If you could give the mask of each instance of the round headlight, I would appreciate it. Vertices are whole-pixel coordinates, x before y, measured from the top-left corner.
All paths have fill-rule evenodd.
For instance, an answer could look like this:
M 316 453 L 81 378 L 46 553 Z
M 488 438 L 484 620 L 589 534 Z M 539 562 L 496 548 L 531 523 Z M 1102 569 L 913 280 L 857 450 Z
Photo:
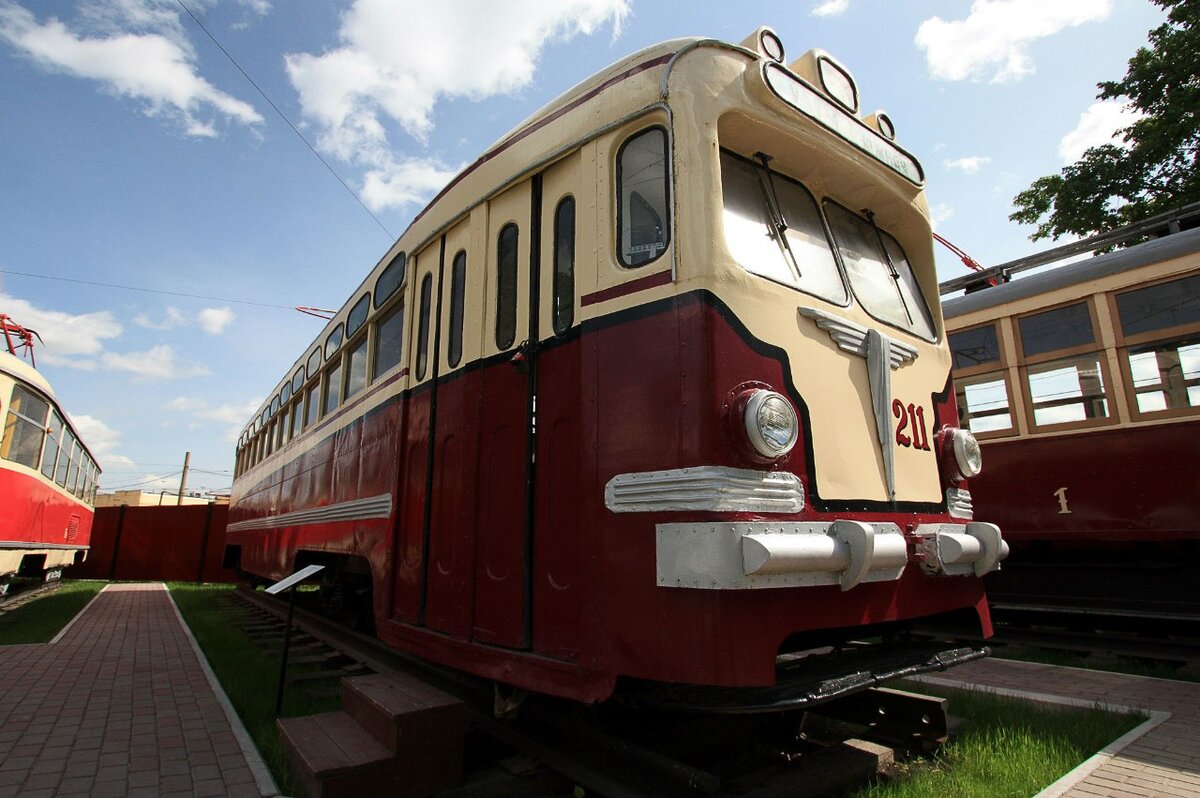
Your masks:
M 774 459 L 786 455 L 794 446 L 798 437 L 799 426 L 795 410 L 785 397 L 776 392 L 760 389 L 752 393 L 746 405 L 744 416 L 745 428 L 750 441 L 756 452 L 765 457 Z
M 963 429 L 956 429 L 953 434 L 952 445 L 956 464 L 961 477 L 968 479 L 980 474 L 982 466 L 982 457 L 980 447 L 975 437 L 970 431 Z

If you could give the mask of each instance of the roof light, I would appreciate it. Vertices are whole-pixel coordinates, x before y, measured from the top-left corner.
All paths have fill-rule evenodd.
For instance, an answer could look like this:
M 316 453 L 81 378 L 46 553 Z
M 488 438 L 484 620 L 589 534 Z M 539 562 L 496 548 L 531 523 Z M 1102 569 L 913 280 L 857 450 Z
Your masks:
M 894 124 L 888 115 L 882 111 L 877 111 L 865 119 L 866 124 L 879 132 L 884 138 L 894 141 L 896 134 Z
M 785 50 L 781 40 L 774 30 L 766 26 L 761 26 L 739 44 L 758 53 L 762 56 L 778 63 L 783 63 L 785 56 Z

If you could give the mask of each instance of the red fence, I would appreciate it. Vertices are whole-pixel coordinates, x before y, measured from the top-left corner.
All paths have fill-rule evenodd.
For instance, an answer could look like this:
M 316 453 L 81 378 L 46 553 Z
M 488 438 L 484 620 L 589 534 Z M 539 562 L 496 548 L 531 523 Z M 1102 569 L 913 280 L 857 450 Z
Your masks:
M 228 506 L 211 504 L 167 507 L 101 507 L 96 510 L 87 560 L 67 570 L 67 577 L 115 580 L 147 580 L 213 582 L 232 582 L 236 580 L 236 570 L 222 567 Z

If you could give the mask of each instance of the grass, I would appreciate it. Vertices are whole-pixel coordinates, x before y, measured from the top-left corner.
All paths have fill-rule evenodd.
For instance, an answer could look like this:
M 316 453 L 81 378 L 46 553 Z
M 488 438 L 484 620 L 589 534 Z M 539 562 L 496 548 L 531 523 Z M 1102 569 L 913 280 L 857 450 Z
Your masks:
M 275 703 L 279 670 L 279 650 L 264 651 L 232 620 L 239 615 L 238 606 L 229 600 L 234 586 L 214 584 L 169 583 L 171 594 L 222 686 L 285 794 L 293 792 L 275 720 Z M 340 707 L 339 696 L 315 695 L 292 683 L 287 689 L 281 716 L 290 717 L 329 711 Z
M 107 583 L 96 581 L 64 581 L 58 589 L 33 600 L 20 607 L 0 615 L 0 645 L 31 644 L 49 643 L 69 621 L 77 615 Z
M 966 721 L 957 735 L 931 758 L 901 764 L 895 777 L 852 793 L 853 798 L 1008 798 L 1026 798 L 1039 792 L 1114 740 L 1147 719 L 1142 714 L 1121 714 L 1103 710 L 1045 706 L 983 692 L 950 690 L 922 683 L 903 685 L 907 689 L 950 698 L 948 712 Z
M 1100 658 L 1064 650 L 1035 647 L 995 647 L 991 656 L 996 658 L 1111 672 L 1191 682 L 1200 682 L 1200 671 L 1186 665 L 1172 665 L 1158 660 L 1141 660 L 1133 658 Z

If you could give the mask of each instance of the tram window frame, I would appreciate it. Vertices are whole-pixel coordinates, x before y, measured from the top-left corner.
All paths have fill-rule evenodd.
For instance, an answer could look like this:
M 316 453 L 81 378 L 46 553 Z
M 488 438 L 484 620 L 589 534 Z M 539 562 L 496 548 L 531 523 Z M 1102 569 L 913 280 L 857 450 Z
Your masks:
M 373 307 L 378 311 L 395 294 L 404 286 L 407 280 L 407 257 L 405 251 L 400 251 L 382 271 L 376 281 L 372 292 L 373 300 Z M 401 273 L 393 284 L 392 280 L 392 274 L 397 270 Z M 381 294 L 381 286 L 389 289 Z
M 66 487 L 70 461 L 76 448 L 81 446 L 75 433 L 68 427 L 64 433 L 63 446 L 60 452 L 55 474 L 55 483 L 61 487 Z M 67 456 L 64 458 L 62 454 L 65 450 Z M 71 446 L 66 446 L 68 440 Z
M 1200 404 L 1176 407 L 1142 410 L 1133 369 L 1131 350 L 1137 355 L 1153 349 L 1172 347 L 1179 349 L 1180 345 L 1193 346 L 1200 342 L 1200 322 L 1177 324 L 1127 335 L 1120 310 L 1120 297 L 1165 285 L 1200 278 L 1200 271 L 1171 275 L 1149 282 L 1110 292 L 1106 297 L 1112 322 L 1117 355 L 1131 419 L 1137 421 L 1157 420 L 1187 417 L 1200 413 Z
M 49 400 L 22 384 L 15 383 L 9 401 L 0 443 L 0 457 L 10 462 L 27 467 L 35 471 L 40 471 L 47 434 L 47 422 L 54 405 Z M 17 391 L 21 391 L 31 400 L 44 407 L 40 421 L 28 413 L 23 406 L 27 403 L 17 401 Z M 27 444 L 35 438 L 37 442 L 36 450 Z
M 282 412 L 285 408 L 281 408 L 281 411 L 277 418 L 278 427 L 275 447 L 276 451 L 280 450 L 287 441 L 287 427 L 290 417 L 286 412 Z
M 361 336 L 349 342 L 344 348 L 345 353 L 342 392 L 342 403 L 347 402 L 366 388 L 369 383 L 369 335 L 365 331 Z M 356 387 L 353 383 L 354 377 L 354 370 L 361 361 L 361 378 Z
M 960 425 L 968 429 L 979 439 L 1009 437 L 1018 434 L 1017 418 L 1025 409 L 1015 403 L 1012 383 L 1009 370 L 1010 362 L 1009 353 L 1004 341 L 999 321 L 994 320 L 988 322 L 946 332 L 947 341 L 951 351 L 952 367 L 956 406 Z M 997 416 L 1001 413 L 970 414 L 971 408 L 967 400 L 967 388 L 992 385 L 997 383 L 1003 386 L 1006 403 L 1005 408 L 1009 421 L 1008 427 L 989 429 L 977 429 L 970 424 L 971 418 Z M 973 332 L 990 328 L 995 336 L 997 359 L 966 367 L 955 367 L 954 336 Z
M 345 340 L 351 340 L 362 330 L 367 321 L 371 307 L 371 292 L 366 292 L 358 299 L 348 312 L 345 324 Z
M 265 456 L 269 457 L 275 450 L 276 421 L 273 419 L 267 427 L 266 436 Z
M 321 418 L 325 418 L 336 411 L 342 405 L 343 399 L 341 395 L 342 385 L 342 371 L 343 363 L 340 354 L 335 363 L 328 358 L 322 378 L 324 389 L 321 393 Z M 336 399 L 331 402 L 331 388 L 337 392 Z
M 453 258 L 451 270 L 451 284 L 448 320 L 447 363 L 449 368 L 455 368 L 462 362 L 466 308 L 467 266 L 467 251 L 461 248 Z
M 552 331 L 557 336 L 565 335 L 574 324 L 576 295 L 575 266 L 577 258 L 576 251 L 576 221 L 577 217 L 575 196 L 568 194 L 560 199 L 555 208 L 553 222 L 552 289 Z M 569 229 L 564 229 L 562 213 L 569 203 Z M 568 251 L 563 250 L 563 237 L 569 236 Z
M 302 385 L 302 390 L 296 395 L 290 410 L 291 418 L 291 428 L 290 439 L 294 439 L 300 435 L 304 428 L 304 421 L 305 393 Z
M 307 431 L 318 423 L 320 418 L 321 394 L 321 380 L 319 373 L 316 377 L 311 379 L 304 392 L 305 409 L 303 431 Z
M 44 477 L 53 482 L 58 457 L 61 451 L 61 444 L 66 426 L 65 420 L 56 408 L 52 408 L 47 420 L 46 437 L 44 441 L 40 465 L 40 471 Z M 54 441 L 54 459 L 50 462 L 46 463 L 46 457 L 51 450 L 50 441 Z M 58 427 L 57 434 L 53 430 L 56 423 Z M 49 466 L 49 473 L 46 472 Z
M 1023 411 L 1030 432 L 1035 433 L 1108 426 L 1118 423 L 1117 396 L 1106 352 L 1099 334 L 1100 326 L 1093 295 L 1080 298 L 1075 298 L 1053 305 L 1014 315 L 1012 319 L 1016 349 L 1018 372 L 1022 381 Z M 1035 402 L 1035 391 L 1030 377 L 1049 371 L 1046 367 L 1061 363 L 1065 367 L 1086 358 L 1094 359 L 1098 367 L 1107 414 L 1086 419 L 1038 423 Z M 1081 305 L 1086 306 L 1093 339 L 1088 343 L 1076 344 L 1026 355 L 1021 320 Z M 1031 375 L 1031 368 L 1037 373 Z
M 323 361 L 323 347 L 317 346 L 308 358 L 304 370 L 307 379 L 311 380 L 318 375 Z
M 947 342 L 951 352 L 952 369 L 955 376 L 969 376 L 1008 368 L 1010 364 L 1008 351 L 1005 345 L 999 323 L 996 319 L 988 322 L 946 332 Z M 995 338 L 998 355 L 996 360 L 991 360 L 971 366 L 961 367 L 955 365 L 956 359 L 953 340 L 955 336 L 974 332 L 991 327 Z
M 403 364 L 404 353 L 405 315 L 405 299 L 402 294 L 396 301 L 377 313 L 372 323 L 373 330 L 372 335 L 370 373 L 370 382 L 373 383 L 386 373 Z M 392 360 L 393 351 L 388 350 L 388 360 L 383 362 L 380 356 L 385 342 L 397 341 L 397 346 Z M 386 338 L 382 331 L 386 326 L 388 333 Z M 398 331 L 392 326 L 398 324 Z M 398 335 L 392 335 L 393 332 L 398 332 Z M 385 362 L 386 366 L 380 366 Z
M 420 288 L 417 349 L 416 353 L 417 381 L 424 380 L 428 371 L 429 337 L 429 325 L 432 312 L 432 273 L 426 273 L 422 279 Z
M 669 132 L 665 126 L 658 124 L 640 129 L 625 137 L 616 153 L 614 163 L 615 174 L 614 187 L 616 234 L 615 249 L 619 264 L 626 269 L 641 269 L 660 260 L 671 249 L 673 241 L 673 187 L 672 142 Z M 663 194 L 662 203 L 664 214 L 660 214 L 650 201 L 646 199 L 644 193 L 630 190 L 628 200 L 631 205 L 635 193 L 657 215 L 663 231 L 662 248 L 643 261 L 627 262 L 624 242 L 626 235 L 626 202 L 624 178 L 626 154 L 630 145 L 643 137 L 654 133 L 661 134 L 663 147 L 662 167 Z M 629 232 L 632 246 L 632 224 Z
M 497 235 L 496 264 L 496 307 L 495 342 L 498 350 L 505 351 L 512 347 L 516 340 L 518 299 L 520 236 L 520 227 L 516 222 L 508 221 Z M 513 233 L 511 240 L 511 248 L 506 241 L 506 234 Z

